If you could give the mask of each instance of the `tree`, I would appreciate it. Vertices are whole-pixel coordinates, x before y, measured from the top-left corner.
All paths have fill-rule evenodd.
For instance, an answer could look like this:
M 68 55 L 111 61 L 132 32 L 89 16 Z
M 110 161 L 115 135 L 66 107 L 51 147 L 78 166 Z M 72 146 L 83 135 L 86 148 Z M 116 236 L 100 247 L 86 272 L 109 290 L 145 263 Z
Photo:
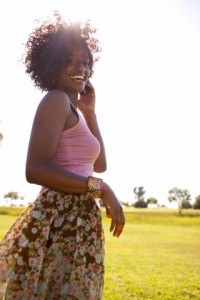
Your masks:
M 187 200 L 183 200 L 182 203 L 182 209 L 191 209 L 192 207 L 191 203 Z
M 144 194 L 147 192 L 143 189 L 145 188 L 141 186 L 142 187 L 136 187 L 133 189 L 135 196 L 136 201 L 142 201 L 143 200 L 144 202 Z
M 158 202 L 159 201 L 155 198 L 153 197 L 149 197 L 151 198 L 147 199 L 147 204 L 155 204 L 155 206 Z
M 9 192 L 6 194 L 4 194 L 4 198 L 9 198 L 13 200 L 15 200 L 19 198 L 18 192 L 11 191 L 13 192 Z
M 179 214 L 183 213 L 182 212 L 182 209 L 186 208 L 187 205 L 188 207 L 188 202 L 190 205 L 191 197 L 190 192 L 186 189 L 180 189 L 176 187 L 172 188 L 174 189 L 169 190 L 169 195 L 168 200 L 169 202 L 176 201 L 178 205 L 179 210 Z
M 193 206 L 194 209 L 200 209 L 200 195 L 199 195 L 195 198 L 195 202 Z
M 135 196 L 135 200 L 136 200 L 134 204 L 135 207 L 138 208 L 146 208 L 148 205 L 147 204 L 144 200 L 144 194 L 147 192 L 143 189 L 145 188 L 141 186 L 140 187 L 136 187 L 133 189 Z

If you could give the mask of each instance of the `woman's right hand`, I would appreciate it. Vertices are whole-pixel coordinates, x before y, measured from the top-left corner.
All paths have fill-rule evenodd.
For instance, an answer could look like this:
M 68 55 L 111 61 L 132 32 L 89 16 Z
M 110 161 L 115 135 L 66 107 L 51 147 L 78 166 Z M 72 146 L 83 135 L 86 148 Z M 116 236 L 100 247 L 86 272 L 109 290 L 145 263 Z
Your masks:
M 119 237 L 123 230 L 124 224 L 125 226 L 125 218 L 122 207 L 119 202 L 116 196 L 110 187 L 104 182 L 102 191 L 102 195 L 101 199 L 106 209 L 106 211 L 107 217 L 112 219 L 111 221 L 110 232 L 113 232 L 113 236 L 118 237 Z

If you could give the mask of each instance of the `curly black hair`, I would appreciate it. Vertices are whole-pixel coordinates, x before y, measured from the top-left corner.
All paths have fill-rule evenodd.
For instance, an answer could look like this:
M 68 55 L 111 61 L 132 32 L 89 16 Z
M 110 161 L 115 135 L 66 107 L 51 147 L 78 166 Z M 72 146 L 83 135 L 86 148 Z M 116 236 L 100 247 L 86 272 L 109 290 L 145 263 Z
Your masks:
M 74 23 L 64 21 L 59 13 L 55 11 L 55 21 L 49 20 L 44 22 L 31 33 L 26 44 L 26 54 L 24 59 L 24 63 L 26 68 L 26 73 L 30 74 L 32 80 L 33 80 L 36 87 L 43 91 L 48 91 L 56 88 L 58 78 L 61 73 L 68 64 L 70 57 L 75 49 L 81 49 L 88 54 L 89 58 L 91 77 L 93 73 L 93 63 L 99 59 L 96 55 L 101 49 L 98 41 L 94 36 L 96 29 L 92 28 L 89 21 L 84 22 Z

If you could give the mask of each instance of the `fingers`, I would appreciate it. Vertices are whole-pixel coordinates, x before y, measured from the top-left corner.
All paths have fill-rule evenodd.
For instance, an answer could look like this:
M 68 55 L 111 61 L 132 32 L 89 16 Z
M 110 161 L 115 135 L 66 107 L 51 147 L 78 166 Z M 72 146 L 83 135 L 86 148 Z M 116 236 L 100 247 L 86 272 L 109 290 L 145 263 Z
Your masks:
M 125 219 L 122 208 L 120 206 L 120 208 L 116 214 L 112 216 L 111 214 L 111 218 L 112 218 L 110 229 L 110 232 L 114 231 L 113 232 L 113 236 L 118 237 L 119 237 L 123 230 L 125 223 Z
M 106 184 L 104 182 L 104 188 L 102 196 L 102 200 L 104 205 L 106 209 L 106 213 L 107 217 L 111 217 L 110 233 L 111 232 L 113 232 L 113 236 L 118 237 L 119 237 L 123 230 L 125 223 L 125 219 L 123 211 L 121 206 L 119 202 L 111 188 Z
M 111 218 L 111 215 L 109 207 L 106 207 L 106 214 L 108 218 Z
M 89 92 L 92 94 L 95 94 L 94 86 L 92 84 L 89 80 L 88 81 L 85 87 L 86 93 L 90 93 Z
M 123 230 L 124 224 L 117 224 L 115 227 L 113 234 L 114 237 L 119 237 L 121 234 Z
M 86 85 L 90 88 L 93 89 L 94 89 L 94 88 L 90 80 L 88 80 Z

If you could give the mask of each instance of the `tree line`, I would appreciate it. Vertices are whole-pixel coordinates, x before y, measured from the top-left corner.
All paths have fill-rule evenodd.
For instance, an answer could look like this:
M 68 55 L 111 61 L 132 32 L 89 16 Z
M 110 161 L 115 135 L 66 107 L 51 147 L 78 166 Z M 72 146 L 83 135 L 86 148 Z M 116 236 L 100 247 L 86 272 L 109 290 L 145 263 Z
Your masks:
M 168 193 L 168 201 L 171 202 L 176 202 L 178 206 L 179 212 L 181 214 L 183 209 L 192 209 L 190 208 L 196 209 L 200 209 L 200 195 L 196 196 L 195 201 L 193 205 L 191 204 L 192 198 L 190 192 L 186 189 L 182 189 L 175 187 L 171 189 L 170 189 Z M 141 187 L 136 187 L 133 189 L 134 197 L 134 201 L 132 205 L 136 208 L 146 208 L 150 205 L 154 204 L 155 205 L 159 205 L 158 201 L 155 197 L 151 197 L 147 199 L 145 199 L 145 194 L 146 192 L 143 186 L 139 186 Z M 5 194 L 4 195 L 4 199 L 8 198 L 12 200 L 16 200 L 19 199 L 23 200 L 24 198 L 23 196 L 19 196 L 18 192 L 12 191 Z
M 190 192 L 186 189 L 182 189 L 175 187 L 171 189 L 170 189 L 168 193 L 168 201 L 171 202 L 176 202 L 178 206 L 179 212 L 179 214 L 181 214 L 183 209 L 192 209 L 190 208 L 196 209 L 200 209 L 200 195 L 196 196 L 195 201 L 193 205 L 191 204 L 192 198 Z M 151 197 L 146 200 L 145 199 L 145 195 L 146 191 L 145 191 L 143 186 L 139 186 L 141 187 L 135 187 L 133 190 L 135 196 L 135 200 L 132 205 L 136 208 L 147 208 L 149 204 L 154 204 L 158 205 L 158 201 L 155 197 Z

